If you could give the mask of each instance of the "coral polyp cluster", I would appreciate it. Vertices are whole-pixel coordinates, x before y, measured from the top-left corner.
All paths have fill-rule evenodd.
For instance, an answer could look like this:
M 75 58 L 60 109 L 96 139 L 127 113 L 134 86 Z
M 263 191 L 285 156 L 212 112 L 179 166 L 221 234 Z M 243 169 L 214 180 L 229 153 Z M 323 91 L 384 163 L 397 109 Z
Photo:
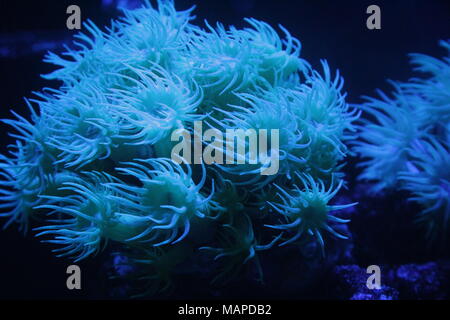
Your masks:
M 441 46 L 447 50 L 447 56 L 440 59 L 421 54 L 411 54 L 412 62 L 422 75 L 405 83 L 393 82 L 394 90 L 391 98 L 380 92 L 381 99 L 368 98 L 366 103 L 360 107 L 369 117 L 361 120 L 360 131 L 361 141 L 356 141 L 356 150 L 364 160 L 360 165 L 364 168 L 360 178 L 374 183 L 372 191 L 377 192 L 403 189 L 410 193 L 410 200 L 422 206 L 423 210 L 419 215 L 419 220 L 426 224 L 430 238 L 435 238 L 438 234 L 445 235 L 445 230 L 449 227 L 450 209 L 449 205 L 450 191 L 449 187 L 450 181 L 450 137 L 449 133 L 450 121 L 450 41 L 440 41 Z
M 192 24 L 192 10 L 176 11 L 172 1 L 160 0 L 156 9 L 147 1 L 142 8 L 124 11 L 124 16 L 103 31 L 89 20 L 83 27 L 88 32 L 75 35 L 76 41 L 61 54 L 49 53 L 44 60 L 59 67 L 44 77 L 62 82 L 58 89 L 45 88 L 28 102 L 31 112 L 30 120 L 18 115 L 15 120 L 4 120 L 14 128 L 11 137 L 17 140 L 10 148 L 9 155 L 1 157 L 1 205 L 7 226 L 17 221 L 24 231 L 31 225 L 38 236 L 54 246 L 55 254 L 77 261 L 91 257 L 105 249 L 124 256 L 141 270 L 136 276 L 150 281 L 149 290 L 154 293 L 169 286 L 170 277 L 181 263 L 198 263 L 202 257 L 218 264 L 215 280 L 224 280 L 240 274 L 241 268 L 256 264 L 260 278 L 264 267 L 257 256 L 283 246 L 301 246 L 317 241 L 325 253 L 324 232 L 336 238 L 347 238 L 335 230 L 335 225 L 348 221 L 339 217 L 339 210 L 352 205 L 334 203 L 336 194 L 345 182 L 341 170 L 348 152 L 347 142 L 353 139 L 354 122 L 360 115 L 346 104 L 342 78 L 337 71 L 334 76 L 325 59 L 319 72 L 301 57 L 301 43 L 280 25 L 282 35 L 266 23 L 247 18 L 248 27 L 241 29 L 221 25 L 200 27 Z M 194 134 L 194 123 L 202 121 L 205 128 L 219 130 L 278 130 L 279 149 L 274 147 L 274 136 L 269 137 L 267 155 L 279 157 L 280 168 L 270 175 L 262 175 L 260 169 L 267 164 L 237 163 L 190 164 L 184 159 L 172 160 L 172 133 L 179 129 Z M 245 138 L 237 141 L 237 148 L 250 144 Z

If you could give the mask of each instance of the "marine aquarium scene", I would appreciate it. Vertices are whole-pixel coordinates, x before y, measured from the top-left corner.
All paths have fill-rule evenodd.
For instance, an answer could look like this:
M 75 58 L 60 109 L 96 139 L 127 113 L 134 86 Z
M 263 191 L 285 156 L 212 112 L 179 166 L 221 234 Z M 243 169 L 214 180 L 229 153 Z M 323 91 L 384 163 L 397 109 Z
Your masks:
M 16 1 L 0 0 L 1 136 L 0 153 L 0 300 L 138 300 L 203 301 L 240 300 L 450 300 L 450 1 L 446 0 L 316 0 L 168 0 Z M 243 303 L 216 310 L 216 315 L 270 315 L 271 303 L 250 306 Z M 214 310 L 180 304 L 179 314 L 213 317 Z

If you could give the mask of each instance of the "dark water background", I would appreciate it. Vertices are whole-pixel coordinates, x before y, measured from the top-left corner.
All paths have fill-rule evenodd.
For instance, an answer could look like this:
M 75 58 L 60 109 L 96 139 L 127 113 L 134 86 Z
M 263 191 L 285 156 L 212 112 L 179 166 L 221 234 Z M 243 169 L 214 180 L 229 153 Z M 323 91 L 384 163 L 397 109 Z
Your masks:
M 361 103 L 361 95 L 373 95 L 376 88 L 390 90 L 386 78 L 405 81 L 413 75 L 409 66 L 407 54 L 415 51 L 440 57 L 446 52 L 438 46 L 438 40 L 450 37 L 450 0 L 388 0 L 384 1 L 348 0 L 278 0 L 274 1 L 260 0 L 176 0 L 177 9 L 186 9 L 194 4 L 197 5 L 195 24 L 202 23 L 205 18 L 212 24 L 219 21 L 227 25 L 244 26 L 242 19 L 247 16 L 263 20 L 275 27 L 279 22 L 303 43 L 302 56 L 315 67 L 319 67 L 321 58 L 326 58 L 332 70 L 338 68 L 345 79 L 345 87 L 348 93 L 348 102 Z M 31 92 L 39 90 L 44 86 L 57 87 L 59 83 L 42 80 L 38 75 L 52 71 L 52 66 L 44 64 L 41 60 L 47 49 L 58 50 L 63 42 L 69 41 L 74 32 L 66 29 L 66 7 L 72 4 L 80 5 L 83 20 L 89 18 L 100 26 L 108 24 L 111 18 L 117 17 L 118 12 L 114 7 L 115 0 L 14 1 L 0 0 L 0 118 L 10 117 L 9 109 L 28 116 L 22 97 L 32 97 Z M 25 238 L 13 226 L 0 233 L 0 298 L 105 298 L 105 279 L 102 256 L 79 264 L 83 273 L 83 290 L 76 292 L 68 291 L 65 286 L 67 261 L 55 258 L 47 245 L 42 244 L 29 233 Z M 380 5 L 382 12 L 382 30 L 371 31 L 366 28 L 366 8 L 372 4 Z M 358 217 L 359 224 L 382 234 L 383 226 Z M 311 296 L 327 299 L 327 291 L 332 284 L 320 284 Z M 5 153 L 5 146 L 13 141 L 6 136 L 6 128 L 2 126 L 0 151 Z M 121 1 L 131 6 L 139 1 Z M 350 170 L 349 175 L 350 181 L 355 174 Z M 185 289 L 183 294 L 188 294 L 190 289 Z

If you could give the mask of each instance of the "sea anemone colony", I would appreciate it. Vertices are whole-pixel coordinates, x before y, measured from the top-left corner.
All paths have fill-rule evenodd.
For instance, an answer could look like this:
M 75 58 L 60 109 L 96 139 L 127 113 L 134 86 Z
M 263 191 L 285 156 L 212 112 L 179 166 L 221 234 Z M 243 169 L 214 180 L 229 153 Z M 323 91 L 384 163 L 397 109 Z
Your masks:
M 447 50 L 447 56 L 440 59 L 421 54 L 412 54 L 410 59 L 422 76 L 405 83 L 393 82 L 394 90 L 391 98 L 380 92 L 381 99 L 368 98 L 366 103 L 360 107 L 367 115 L 359 124 L 361 140 L 356 142 L 356 150 L 364 160 L 361 164 L 363 171 L 359 178 L 373 182 L 372 192 L 406 190 L 410 195 L 410 200 L 420 205 L 423 209 L 417 219 L 426 225 L 430 239 L 441 235 L 444 239 L 447 229 L 450 225 L 450 115 L 450 40 L 440 42 L 441 46 Z
M 16 119 L 3 121 L 12 127 L 11 136 L 17 141 L 9 147 L 9 154 L 1 157 L 1 206 L 7 226 L 16 222 L 24 232 L 32 228 L 36 235 L 52 246 L 56 255 L 77 261 L 89 258 L 106 249 L 139 269 L 139 277 L 149 281 L 148 288 L 153 293 L 170 287 L 172 275 L 180 270 L 179 265 L 209 259 L 217 267 L 215 281 L 220 282 L 238 276 L 244 267 L 255 266 L 261 279 L 264 267 L 260 265 L 260 255 L 283 246 L 302 246 L 315 242 L 319 255 L 326 254 L 326 242 L 333 238 L 346 239 L 335 226 L 348 222 L 340 216 L 341 210 L 355 204 L 336 203 L 335 196 L 345 182 L 341 170 L 348 151 L 346 143 L 354 138 L 354 122 L 360 115 L 346 104 L 342 78 L 337 71 L 334 76 L 326 61 L 322 61 L 320 70 L 315 70 L 300 56 L 302 44 L 280 25 L 281 34 L 262 21 L 247 18 L 248 27 L 241 29 L 205 23 L 204 28 L 192 24 L 192 10 L 176 11 L 171 0 L 159 0 L 156 9 L 147 1 L 141 9 L 123 11 L 125 15 L 103 31 L 90 21 L 83 26 L 86 32 L 75 35 L 76 41 L 61 54 L 49 53 L 44 60 L 59 67 L 43 78 L 57 80 L 62 83 L 59 89 L 46 88 L 27 101 L 31 114 L 29 118 L 13 113 Z M 224 131 L 228 129 L 279 129 L 279 171 L 271 176 L 260 175 L 259 164 L 191 164 L 171 160 L 172 133 L 182 128 L 192 133 L 195 121 L 202 121 L 206 127 Z M 397 168 L 406 188 L 424 187 L 416 197 L 424 197 L 436 207 L 443 207 L 439 192 L 448 187 L 448 180 L 436 180 L 442 176 L 435 161 L 448 161 L 441 152 L 445 147 L 439 140 L 415 144 L 424 150 L 424 157 L 411 157 L 410 166 L 421 172 L 420 179 L 413 179 L 414 173 Z M 422 90 L 416 99 L 430 100 L 430 107 L 436 108 L 447 100 L 434 78 L 429 82 L 418 82 L 407 89 Z M 432 59 L 416 57 L 439 77 L 443 77 Z M 402 137 L 418 140 L 409 126 L 410 135 L 402 130 Z M 412 154 L 414 145 L 405 143 L 404 154 Z M 398 106 L 398 114 L 406 117 L 410 115 Z M 395 118 L 399 126 L 412 123 Z M 440 115 L 426 124 L 445 120 Z M 425 180 L 436 181 L 434 190 Z M 423 117 L 431 113 L 420 108 Z

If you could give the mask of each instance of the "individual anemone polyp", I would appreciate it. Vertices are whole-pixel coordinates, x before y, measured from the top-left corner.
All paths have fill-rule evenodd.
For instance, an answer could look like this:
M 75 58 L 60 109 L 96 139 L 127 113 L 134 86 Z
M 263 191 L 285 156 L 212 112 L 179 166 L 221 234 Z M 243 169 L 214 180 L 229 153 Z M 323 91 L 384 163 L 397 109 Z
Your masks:
M 43 77 L 61 82 L 59 89 L 44 89 L 27 102 L 32 116 L 28 118 L 15 114 L 15 120 L 4 120 L 15 130 L 9 135 L 17 141 L 10 146 L 10 153 L 0 157 L 2 214 L 7 219 L 5 226 L 17 222 L 25 232 L 31 226 L 39 237 L 54 247 L 55 254 L 77 261 L 88 258 L 105 249 L 125 257 L 127 261 L 146 270 L 147 274 L 135 273 L 136 277 L 153 281 L 151 292 L 167 289 L 172 274 L 177 273 L 179 264 L 193 262 L 193 255 L 201 255 L 217 264 L 216 280 L 238 276 L 241 270 L 252 264 L 257 265 L 261 278 L 264 267 L 257 256 L 276 250 L 281 245 L 302 246 L 316 240 L 326 252 L 323 232 L 340 239 L 347 237 L 334 230 L 335 224 L 343 223 L 338 210 L 347 206 L 331 203 L 344 182 L 341 170 L 348 152 L 347 142 L 354 139 L 354 122 L 360 115 L 346 103 L 342 77 L 322 59 L 322 70 L 315 70 L 301 56 L 301 43 L 282 26 L 279 33 L 267 23 L 247 18 L 247 27 L 239 29 L 222 25 L 200 27 L 193 24 L 192 9 L 177 12 L 171 0 L 159 0 L 157 8 L 146 2 L 140 9 L 128 10 L 105 31 L 88 21 L 74 43 L 61 54 L 48 53 L 44 61 L 56 65 L 58 69 Z M 204 129 L 229 130 L 279 130 L 279 150 L 269 141 L 267 154 L 279 156 L 280 166 L 274 174 L 263 176 L 260 169 L 266 164 L 189 163 L 170 159 L 175 142 L 170 138 L 175 130 L 186 130 L 193 136 L 196 122 L 203 122 Z M 231 155 L 238 158 L 237 147 Z
M 273 225 L 267 225 L 267 227 L 288 233 L 287 239 L 280 244 L 282 246 L 297 241 L 303 236 L 311 236 L 317 241 L 323 250 L 324 246 L 323 231 L 327 232 L 338 238 L 347 239 L 347 237 L 336 231 L 329 223 L 346 223 L 350 220 L 340 218 L 334 215 L 334 211 L 345 209 L 356 205 L 356 203 L 341 205 L 329 205 L 329 201 L 335 196 L 342 186 L 342 180 L 333 190 L 333 185 L 327 190 L 322 180 L 318 183 L 309 175 L 302 175 L 296 174 L 301 182 L 301 187 L 294 185 L 293 191 L 287 191 L 277 185 L 274 186 L 280 191 L 279 196 L 282 203 L 276 203 L 268 202 L 284 219 L 283 224 Z M 279 235 L 283 240 L 283 233 Z

